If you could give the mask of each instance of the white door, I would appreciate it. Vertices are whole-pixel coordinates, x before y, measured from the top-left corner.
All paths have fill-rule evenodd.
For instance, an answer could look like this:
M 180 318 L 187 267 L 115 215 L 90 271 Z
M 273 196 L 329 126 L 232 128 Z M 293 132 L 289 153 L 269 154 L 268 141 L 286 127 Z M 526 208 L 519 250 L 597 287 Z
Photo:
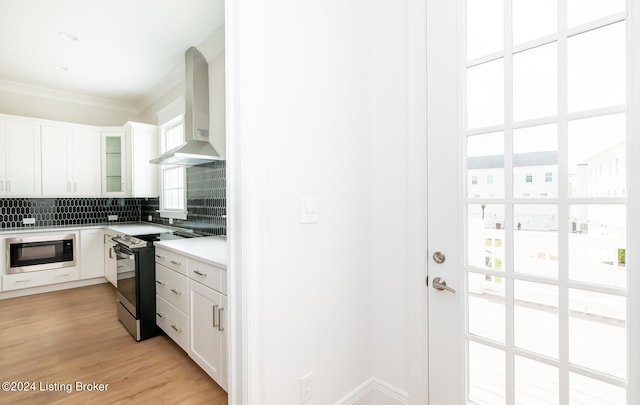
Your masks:
M 462 0 L 449 2 L 427 1 L 428 195 L 428 228 L 429 404 L 640 404 L 640 268 L 634 248 L 640 241 L 640 201 L 640 183 L 632 176 L 640 173 L 637 156 L 640 152 L 638 87 L 639 7 L 636 1 L 528 0 Z

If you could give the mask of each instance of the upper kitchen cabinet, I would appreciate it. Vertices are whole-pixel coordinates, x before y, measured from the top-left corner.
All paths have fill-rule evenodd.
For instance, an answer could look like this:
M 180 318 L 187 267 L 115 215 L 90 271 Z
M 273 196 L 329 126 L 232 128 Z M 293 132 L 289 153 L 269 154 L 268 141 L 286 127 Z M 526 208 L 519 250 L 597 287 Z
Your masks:
M 100 160 L 96 158 L 100 153 L 100 134 L 97 130 L 87 129 L 78 129 L 67 127 L 42 126 L 42 164 L 43 196 L 96 196 L 101 194 L 100 181 Z
M 102 194 L 106 196 L 112 195 L 121 196 L 125 196 L 126 156 L 127 150 L 126 145 L 125 132 L 120 128 L 105 128 L 101 131 L 102 161 Z
M 156 157 L 159 151 L 159 131 L 157 126 L 141 123 L 129 122 L 124 126 L 127 149 L 129 158 L 127 161 L 127 172 L 126 191 L 127 195 L 137 197 L 158 197 L 158 166 L 148 163 L 152 158 Z
M 42 191 L 41 162 L 41 144 L 40 125 L 9 119 L 0 119 L 0 196 L 40 196 Z
M 102 194 L 106 196 L 113 195 L 119 196 L 158 197 L 158 171 L 156 166 L 150 164 L 149 160 L 158 154 L 158 130 L 157 126 L 139 123 L 129 122 L 123 127 L 102 129 Z

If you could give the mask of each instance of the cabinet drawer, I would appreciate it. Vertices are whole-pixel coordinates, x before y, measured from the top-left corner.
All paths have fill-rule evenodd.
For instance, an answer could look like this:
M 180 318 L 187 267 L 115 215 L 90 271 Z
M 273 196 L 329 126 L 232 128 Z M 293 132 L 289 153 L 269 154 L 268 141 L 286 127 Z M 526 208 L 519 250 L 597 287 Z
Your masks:
M 188 349 L 188 328 L 187 315 L 176 308 L 160 296 L 156 295 L 156 324 L 173 340 L 186 352 Z
M 155 252 L 155 262 L 161 264 L 182 274 L 187 275 L 187 258 L 173 252 L 156 247 Z
M 78 280 L 79 278 L 79 269 L 75 267 L 56 269 L 5 275 L 3 277 L 3 290 L 6 291 L 21 289 L 59 283 Z
M 163 264 L 156 263 L 156 294 L 160 296 L 183 312 L 187 311 L 188 304 L 187 283 L 187 277 L 162 265 Z
M 224 294 L 226 294 L 226 271 L 218 267 L 193 259 L 189 259 L 189 278 L 199 282 Z

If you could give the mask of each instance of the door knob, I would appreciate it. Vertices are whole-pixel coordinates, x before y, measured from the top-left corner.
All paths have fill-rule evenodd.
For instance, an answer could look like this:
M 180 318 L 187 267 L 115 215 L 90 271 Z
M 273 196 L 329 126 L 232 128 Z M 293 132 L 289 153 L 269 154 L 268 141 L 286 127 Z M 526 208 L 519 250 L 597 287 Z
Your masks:
M 446 257 L 442 252 L 438 251 L 436 251 L 432 256 L 434 261 L 439 264 L 445 263 Z
M 457 291 L 452 288 L 447 286 L 446 282 L 443 278 L 439 277 L 437 277 L 433 279 L 432 284 L 433 288 L 437 290 L 441 291 L 445 290 L 451 293 L 457 293 L 455 292 Z

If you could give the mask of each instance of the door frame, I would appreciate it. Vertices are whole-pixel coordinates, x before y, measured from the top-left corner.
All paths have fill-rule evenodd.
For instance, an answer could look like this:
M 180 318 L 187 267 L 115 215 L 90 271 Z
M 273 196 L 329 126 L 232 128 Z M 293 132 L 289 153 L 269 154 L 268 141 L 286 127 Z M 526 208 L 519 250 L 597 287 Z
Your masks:
M 408 206 L 407 265 L 408 270 L 407 283 L 409 316 L 408 317 L 409 359 L 409 396 L 411 403 L 426 404 L 428 400 L 428 348 L 426 343 L 428 338 L 427 310 L 428 289 L 426 285 L 427 269 L 427 117 L 427 43 L 427 0 L 407 0 L 406 15 L 407 24 L 408 84 L 408 140 L 407 147 L 408 165 L 407 194 Z

